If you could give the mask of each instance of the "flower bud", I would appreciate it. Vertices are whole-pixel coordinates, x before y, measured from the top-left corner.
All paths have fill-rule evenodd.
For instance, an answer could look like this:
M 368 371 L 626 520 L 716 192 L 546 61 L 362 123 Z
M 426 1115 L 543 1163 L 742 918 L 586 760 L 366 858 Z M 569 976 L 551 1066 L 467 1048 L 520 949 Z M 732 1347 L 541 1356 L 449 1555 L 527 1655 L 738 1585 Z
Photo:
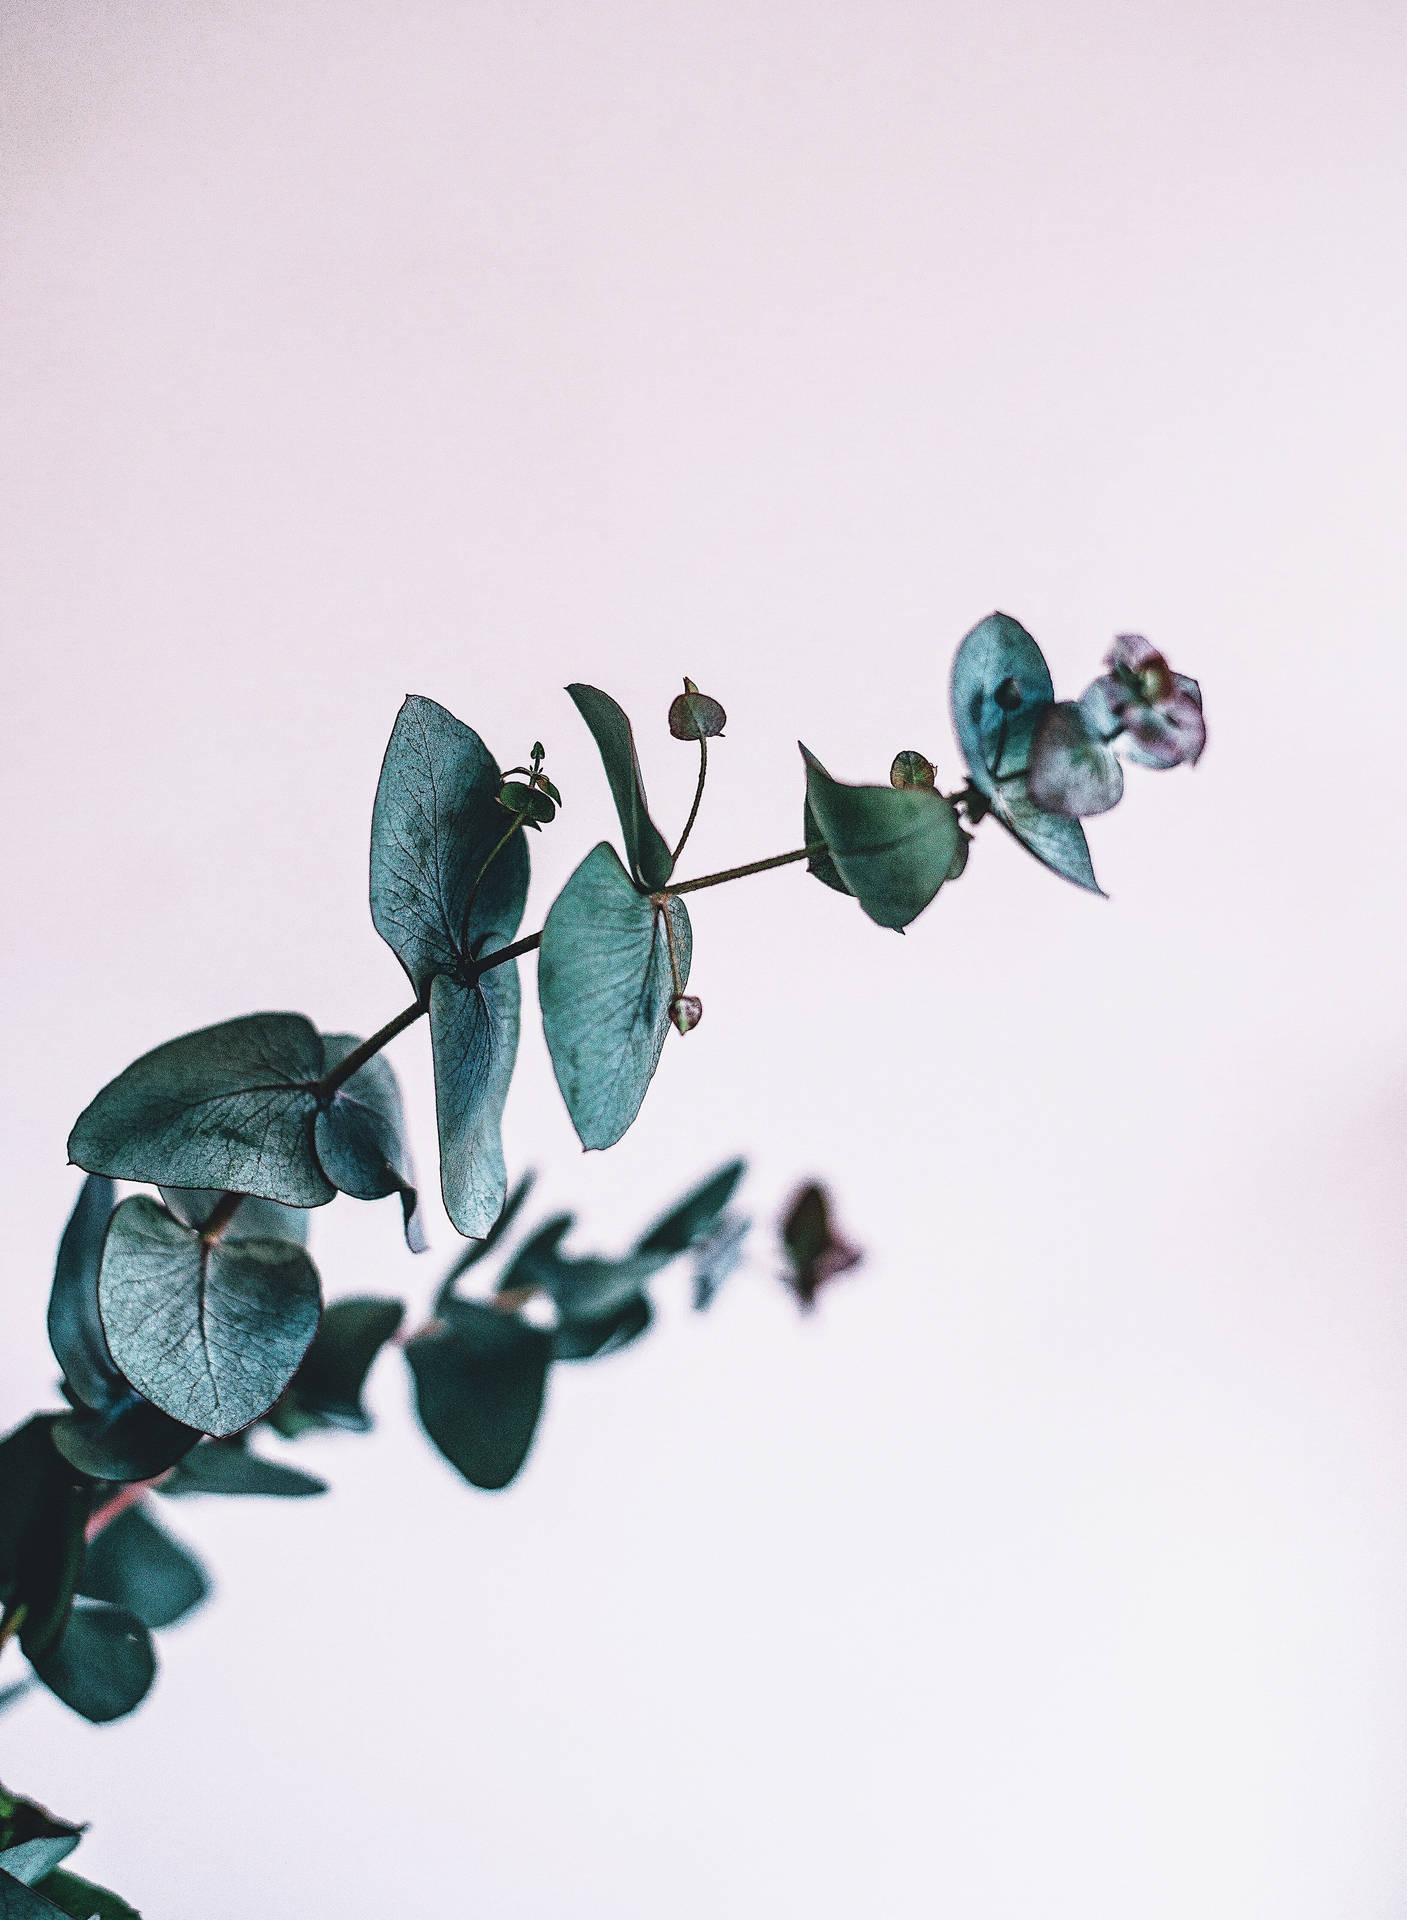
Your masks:
M 681 1035 L 689 1034 L 699 1023 L 703 1010 L 701 1000 L 695 996 L 679 994 L 670 1002 L 669 1017 Z
M 932 763 L 920 753 L 914 750 L 905 750 L 896 756 L 891 766 L 889 777 L 891 785 L 897 789 L 923 788 L 934 789 L 936 781 L 936 774 Z
M 680 740 L 700 740 L 721 735 L 726 724 L 726 713 L 719 702 L 701 693 L 695 684 L 686 677 L 684 681 L 684 692 L 675 698 L 669 709 L 668 723 L 671 734 Z

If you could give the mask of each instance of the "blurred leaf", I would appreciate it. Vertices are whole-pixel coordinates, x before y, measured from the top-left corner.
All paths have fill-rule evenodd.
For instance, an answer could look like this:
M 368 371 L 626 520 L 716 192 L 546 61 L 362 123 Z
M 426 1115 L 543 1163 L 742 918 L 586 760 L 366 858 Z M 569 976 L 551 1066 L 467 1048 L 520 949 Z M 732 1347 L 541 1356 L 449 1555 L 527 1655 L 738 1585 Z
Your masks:
M 154 1184 L 248 1192 L 300 1208 L 323 1204 L 334 1195 L 314 1155 L 310 1122 L 317 1103 L 313 1088 L 322 1070 L 322 1042 L 314 1027 L 301 1015 L 268 1012 L 226 1022 L 172 1040 L 140 1058 L 104 1088 L 80 1116 L 68 1140 L 69 1159 L 91 1171 Z
M 307 1254 L 289 1242 L 257 1240 L 210 1243 L 147 1196 L 138 1194 L 120 1204 L 109 1228 L 98 1286 L 104 1331 L 115 1363 L 143 1396 L 183 1423 L 217 1436 L 236 1432 L 267 1411 L 291 1379 L 317 1328 L 320 1301 L 317 1274 Z
M 309 1209 L 246 1195 L 224 1229 L 221 1238 L 231 1242 L 250 1238 L 285 1240 L 300 1246 L 306 1246 L 309 1232 Z M 203 1229 L 217 1207 L 225 1198 L 225 1193 L 217 1189 L 195 1189 L 161 1186 L 159 1192 L 168 1209 L 185 1225 Z
M 309 1474 L 259 1456 L 235 1441 L 207 1441 L 185 1457 L 157 1489 L 162 1495 L 177 1498 L 201 1495 L 281 1497 L 310 1497 L 327 1492 L 327 1483 Z
M 516 1058 L 521 990 L 516 959 L 492 968 L 470 987 L 445 974 L 435 978 L 430 991 L 430 1018 L 441 1163 L 442 1196 L 452 1223 L 461 1234 L 474 1239 L 486 1234 L 504 1208 L 507 1180 L 501 1133 L 502 1117 Z
M 663 1047 L 674 988 L 663 914 L 670 914 L 681 986 L 687 982 L 693 945 L 685 903 L 675 898 L 660 910 L 632 884 L 613 848 L 602 842 L 577 867 L 546 918 L 539 959 L 539 994 L 546 1038 L 558 1083 L 583 1146 L 606 1149 L 622 1137 L 636 1117 Z
M 405 1350 L 414 1378 L 417 1407 L 422 1424 L 439 1451 L 472 1485 L 487 1490 L 500 1490 L 513 1480 L 527 1456 L 542 1406 L 553 1336 L 512 1314 L 473 1301 L 451 1301 L 439 1321 L 410 1341 Z
M 335 1426 L 362 1432 L 369 1431 L 372 1423 L 362 1403 L 362 1393 L 372 1365 L 385 1343 L 398 1332 L 404 1317 L 404 1303 L 390 1299 L 352 1297 L 326 1307 L 317 1334 L 287 1390 L 268 1417 L 271 1424 L 290 1438 L 309 1427 Z
M 444 1275 L 437 1298 L 437 1311 L 453 1296 L 455 1285 L 461 1276 L 495 1249 L 511 1228 L 534 1182 L 535 1175 L 529 1172 L 518 1181 L 486 1234 L 481 1238 L 470 1240 L 455 1259 Z
M 1125 783 L 1121 764 L 1104 740 L 1090 726 L 1078 702 L 1055 702 L 1040 711 L 1033 730 L 1027 775 L 1027 795 L 1043 811 L 1073 818 L 1087 817 L 1110 810 L 1122 797 Z
M 810 816 L 829 849 L 834 868 L 869 917 L 881 926 L 902 931 L 927 905 L 950 875 L 960 839 L 957 817 L 949 801 L 931 789 L 884 786 L 850 786 L 835 781 L 804 745 L 801 750 L 807 766 L 807 800 Z
M 315 1148 L 323 1171 L 339 1191 L 367 1202 L 398 1193 L 402 1199 L 405 1239 L 412 1252 L 423 1252 L 426 1244 L 420 1218 L 413 1165 L 405 1140 L 402 1102 L 394 1070 L 384 1056 L 377 1053 L 358 1069 L 317 1113 L 314 1124 Z M 333 1071 L 362 1043 L 355 1035 L 323 1035 L 325 1072 Z
M 1033 729 L 1040 712 L 1054 699 L 1053 686 L 1042 652 L 1028 632 L 1009 616 L 994 612 L 968 633 L 954 658 L 950 696 L 955 730 L 974 786 L 992 802 L 992 815 L 1040 861 L 1075 884 L 1099 892 L 1079 821 L 1042 812 L 1026 793 L 1024 777 Z
M 752 1223 L 746 1218 L 725 1218 L 714 1235 L 696 1250 L 693 1295 L 694 1311 L 706 1311 L 723 1285 L 741 1264 L 746 1242 Z
M 40 1655 L 30 1655 L 32 1665 L 44 1685 L 82 1717 L 94 1723 L 106 1723 L 130 1713 L 148 1693 L 155 1674 L 155 1656 L 149 1631 L 131 1612 L 98 1601 L 78 1599 L 60 1641 Z
M 31 1659 L 61 1636 L 83 1557 L 84 1531 L 91 1505 L 91 1489 L 53 1448 L 52 1432 L 56 1416 L 36 1415 L 0 1442 L 0 1590 L 7 1612 L 20 1615 L 20 1643 Z
M 645 1254 L 658 1253 L 671 1257 L 684 1252 L 706 1239 L 730 1203 L 746 1170 L 746 1161 L 735 1158 L 693 1189 L 649 1228 L 636 1243 L 636 1252 Z
M 523 833 L 516 833 L 484 870 L 505 829 L 504 811 L 498 804 L 500 770 L 479 736 L 432 700 L 410 695 L 400 710 L 384 759 L 373 812 L 371 851 L 371 909 L 376 928 L 400 959 L 419 997 L 425 998 L 435 975 L 460 974 L 467 958 L 511 942 L 521 918 L 528 885 L 529 857 Z
M 619 1351 L 634 1342 L 648 1330 L 653 1320 L 653 1310 L 647 1297 L 637 1295 L 609 1313 L 590 1319 L 562 1319 L 552 1334 L 554 1360 L 568 1362 L 586 1361 Z
M 48 1309 L 48 1332 L 52 1350 L 74 1395 L 87 1407 L 101 1409 L 109 1404 L 122 1385 L 107 1348 L 97 1307 L 97 1282 L 104 1238 L 115 1203 L 115 1187 L 112 1179 L 90 1173 L 84 1181 L 61 1239 Z
M 58 1871 L 47 1876 L 36 1889 L 54 1904 L 52 1909 L 75 1920 L 142 1920 L 138 1911 L 113 1893 L 66 1871 Z
M 0 1785 L 0 1869 L 27 1884 L 33 1884 L 77 1846 L 85 1829 L 83 1825 L 59 1819 L 39 1804 L 13 1794 Z M 41 1853 L 23 1854 L 22 1848 L 59 1848 L 35 1871 L 33 1864 L 45 1858 Z
M 202 1435 L 149 1403 L 123 1382 L 123 1396 L 103 1412 L 79 1412 L 58 1418 L 52 1433 L 54 1447 L 78 1471 L 96 1479 L 126 1482 L 149 1479 L 167 1470 L 196 1444 Z
M 498 1283 L 500 1295 L 540 1292 L 550 1298 L 564 1319 L 586 1322 L 612 1315 L 641 1296 L 646 1284 L 672 1256 L 657 1252 L 632 1254 L 616 1260 L 598 1256 L 571 1257 L 560 1253 L 560 1243 L 573 1222 L 570 1216 L 558 1216 L 549 1221 L 522 1246 Z
M 54 1916 L 63 1912 L 40 1892 L 30 1888 L 0 1867 L 0 1920 L 54 1920 Z M 84 1916 L 84 1920 L 91 1920 L 91 1916 Z
M 32 1886 L 53 1870 L 77 1848 L 81 1835 L 76 1833 L 29 1840 L 0 1852 L 0 1871 L 27 1886 Z
M 5 1712 L 32 1691 L 34 1684 L 32 1677 L 27 1676 L 0 1688 L 0 1715 Z
M 782 1238 L 789 1262 L 787 1282 L 804 1309 L 812 1308 L 821 1288 L 842 1273 L 856 1267 L 864 1257 L 859 1249 L 844 1238 L 834 1224 L 830 1199 L 824 1187 L 813 1182 L 799 1189 L 789 1205 L 782 1222 Z
M 209 1581 L 199 1561 L 152 1518 L 145 1505 L 133 1505 L 108 1522 L 89 1544 L 79 1590 L 84 1596 L 125 1608 L 150 1629 L 169 1627 L 198 1607 L 209 1594 Z
M 646 893 L 664 888 L 670 877 L 673 863 L 670 849 L 650 817 L 630 720 L 612 697 L 589 685 L 574 682 L 566 689 L 592 733 L 603 762 L 621 826 L 630 870 Z

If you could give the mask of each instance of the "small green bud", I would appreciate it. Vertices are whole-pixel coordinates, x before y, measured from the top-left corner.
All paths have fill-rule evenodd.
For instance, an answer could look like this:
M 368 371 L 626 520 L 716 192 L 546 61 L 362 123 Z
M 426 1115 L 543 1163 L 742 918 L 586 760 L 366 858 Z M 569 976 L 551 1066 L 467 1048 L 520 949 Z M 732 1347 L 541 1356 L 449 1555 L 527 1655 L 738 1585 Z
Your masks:
M 671 1003 L 669 1011 L 671 1020 L 681 1035 L 689 1034 L 700 1022 L 703 1010 L 701 1000 L 695 996 L 681 994 L 675 996 Z
M 721 735 L 727 719 L 725 711 L 719 702 L 701 693 L 693 681 L 685 676 L 683 693 L 675 698 L 669 709 L 668 724 L 673 737 L 683 740 L 699 740 Z
M 933 765 L 925 756 L 914 750 L 905 750 L 897 755 L 892 763 L 889 776 L 891 785 L 898 789 L 925 788 L 932 790 L 935 786 L 936 774 Z
M 498 795 L 499 804 L 509 812 L 520 816 L 524 826 L 537 830 L 556 816 L 556 803 L 544 792 L 520 781 L 509 780 L 504 782 Z
M 993 693 L 993 698 L 998 707 L 1005 713 L 1015 713 L 1023 704 L 1023 696 L 1014 677 L 1008 676 L 999 683 Z

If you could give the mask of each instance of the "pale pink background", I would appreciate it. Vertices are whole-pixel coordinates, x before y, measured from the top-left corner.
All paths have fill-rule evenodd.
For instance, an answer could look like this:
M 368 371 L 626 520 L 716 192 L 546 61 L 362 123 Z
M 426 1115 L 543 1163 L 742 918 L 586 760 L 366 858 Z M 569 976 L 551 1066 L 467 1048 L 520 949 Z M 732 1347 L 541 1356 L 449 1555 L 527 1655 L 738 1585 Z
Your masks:
M 825 1171 L 872 1263 L 800 1325 L 761 1260 L 704 1321 L 680 1312 L 638 1353 L 557 1380 L 540 1450 L 508 1497 L 470 1494 L 412 1433 L 396 1368 L 377 1376 L 378 1438 L 308 1446 L 337 1488 L 320 1506 L 212 1503 L 170 1511 L 219 1576 L 218 1603 L 167 1640 L 159 1691 L 132 1722 L 96 1735 L 45 1699 L 0 1722 L 2 1777 L 96 1823 L 80 1860 L 162 1920 L 449 1912 L 489 1920 L 930 1920 L 1397 1920 L 1407 1906 L 1407 1312 L 1402 1291 L 1403 1001 L 1404 14 L 1393 4 L 1104 4 L 512 4 L 5 0 L 2 18 L 5 943 L 3 1424 L 50 1393 L 42 1314 L 55 1237 L 74 1190 L 65 1129 L 101 1081 L 160 1038 L 259 1006 L 367 1030 L 407 998 L 365 911 L 365 832 L 383 741 L 407 689 L 441 698 L 509 760 L 543 737 L 568 805 L 540 846 L 529 925 L 610 817 L 604 784 L 562 683 L 598 679 L 635 712 L 658 813 L 681 817 L 692 767 L 661 721 L 684 671 L 730 708 L 694 871 L 797 843 L 798 733 L 841 775 L 881 778 L 896 747 L 923 747 L 954 775 L 944 675 L 956 639 L 994 604 L 1023 617 L 1076 692 L 1116 629 L 1142 628 L 1205 683 L 1213 746 L 1195 774 L 1133 775 L 1127 805 L 1090 835 L 1110 904 L 1078 896 L 986 830 L 967 877 L 901 941 L 794 871 L 700 900 L 695 918 L 701 1031 L 670 1049 L 640 1125 L 613 1155 L 582 1159 L 554 1093 L 531 997 L 508 1146 L 610 1246 L 687 1180 L 738 1147 L 755 1155 L 754 1204 L 770 1216 L 796 1173 Z M 418 1266 L 399 1249 L 393 1207 L 338 1203 L 314 1231 L 329 1291 L 430 1288 L 451 1236 Z M 427 1169 L 433 1120 L 420 1032 L 394 1047 Z

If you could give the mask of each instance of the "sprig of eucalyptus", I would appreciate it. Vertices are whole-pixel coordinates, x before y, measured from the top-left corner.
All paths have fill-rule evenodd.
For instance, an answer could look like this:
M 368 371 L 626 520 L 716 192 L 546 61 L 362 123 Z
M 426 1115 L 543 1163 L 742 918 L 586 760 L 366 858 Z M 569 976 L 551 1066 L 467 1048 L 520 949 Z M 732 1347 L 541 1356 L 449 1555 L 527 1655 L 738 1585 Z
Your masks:
M 261 1454 L 249 1441 L 261 1422 L 288 1438 L 329 1426 L 366 1430 L 363 1387 L 376 1356 L 392 1342 L 406 1355 L 421 1423 L 440 1452 L 475 1487 L 500 1490 L 519 1472 L 536 1431 L 551 1367 L 619 1351 L 651 1325 L 650 1283 L 674 1260 L 691 1259 L 695 1304 L 705 1307 L 740 1257 L 749 1224 L 730 1210 L 744 1167 L 733 1161 L 673 1206 L 618 1257 L 567 1253 L 571 1216 L 554 1216 L 507 1253 L 527 1183 L 509 1192 L 500 1125 L 516 1059 L 521 1013 L 520 959 L 536 951 L 539 1008 L 556 1079 L 584 1148 L 611 1147 L 636 1120 L 670 1029 L 691 1033 L 704 1010 L 689 988 L 694 938 L 687 896 L 799 862 L 882 927 L 903 930 L 966 868 L 976 826 L 991 817 L 1058 876 L 1098 893 L 1081 821 L 1122 797 L 1122 756 L 1158 768 L 1197 760 L 1206 739 L 1199 689 L 1138 636 L 1121 636 L 1080 701 L 1058 701 L 1040 647 L 1013 618 L 993 613 L 964 638 L 952 664 L 951 713 L 968 776 L 959 791 L 940 793 L 932 760 L 915 748 L 896 754 L 886 784 L 841 783 L 802 745 L 801 846 L 693 878 L 675 878 L 706 793 L 710 746 L 727 724 L 723 707 L 688 679 L 668 711 L 672 737 L 698 746 L 698 779 L 689 815 L 673 847 L 651 816 L 630 720 L 609 694 L 580 683 L 566 689 L 597 744 L 618 815 L 623 853 L 605 841 L 585 854 L 535 933 L 520 935 L 529 877 L 528 834 L 552 825 L 564 803 L 536 741 L 525 764 L 502 771 L 478 734 L 429 698 L 407 698 L 388 743 L 372 812 L 371 919 L 403 965 L 415 998 L 367 1038 L 321 1031 L 301 1013 L 257 1012 L 176 1038 L 143 1055 L 101 1090 L 72 1127 L 68 1157 L 88 1174 L 61 1243 L 48 1318 L 70 1412 L 37 1414 L 0 1443 L 0 1647 L 16 1637 L 37 1679 L 90 1721 L 117 1719 L 144 1698 L 156 1667 L 150 1634 L 191 1612 L 209 1590 L 203 1568 L 155 1519 L 149 1494 L 317 1494 L 324 1484 Z M 306 1244 L 309 1213 L 336 1197 L 399 1198 L 408 1247 L 424 1250 L 419 1191 L 387 1043 L 427 1018 L 434 1064 L 441 1194 L 465 1246 L 440 1283 L 429 1319 L 408 1336 L 399 1299 L 346 1299 L 326 1308 Z M 803 1305 L 857 1258 L 814 1185 L 799 1192 L 782 1227 L 793 1287 Z M 0 1915 L 83 1910 L 34 1891 L 0 1847 Z M 465 1294 L 465 1276 L 495 1253 L 499 1270 L 487 1293 Z M 119 1199 L 117 1180 L 156 1188 Z

